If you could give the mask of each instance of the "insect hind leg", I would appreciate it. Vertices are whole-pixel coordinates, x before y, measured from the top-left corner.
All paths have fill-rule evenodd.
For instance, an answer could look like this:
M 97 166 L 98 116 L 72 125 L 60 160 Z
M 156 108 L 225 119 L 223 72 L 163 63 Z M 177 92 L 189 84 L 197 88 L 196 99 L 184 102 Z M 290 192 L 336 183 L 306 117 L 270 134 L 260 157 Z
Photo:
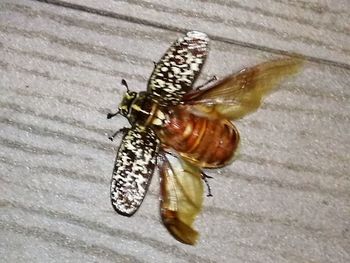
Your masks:
M 209 176 L 202 171 L 201 174 L 202 178 L 205 183 L 207 187 L 208 191 L 207 197 L 211 197 L 213 196 L 211 192 L 211 188 L 209 184 L 208 179 L 214 178 L 210 176 Z

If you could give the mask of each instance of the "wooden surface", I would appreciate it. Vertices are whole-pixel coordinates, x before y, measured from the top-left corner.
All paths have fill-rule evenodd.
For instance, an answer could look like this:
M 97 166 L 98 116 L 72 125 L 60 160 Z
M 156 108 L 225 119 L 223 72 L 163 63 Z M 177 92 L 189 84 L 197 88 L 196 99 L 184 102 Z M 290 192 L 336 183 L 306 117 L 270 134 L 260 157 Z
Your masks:
M 350 83 L 350 3 L 346 0 L 328 1 L 271 0 L 267 1 L 230 1 L 216 0 L 178 1 L 58 1 L 0 0 L 0 7 L 0 139 L 0 254 L 2 262 L 350 262 L 350 141 L 349 137 Z M 299 76 L 284 82 L 278 91 L 269 97 L 259 111 L 236 123 L 242 135 L 240 155 L 232 165 L 222 169 L 207 171 L 214 179 L 210 181 L 214 197 L 205 199 L 205 208 L 195 224 L 201 235 L 198 245 L 193 247 L 180 244 L 167 233 L 159 219 L 158 175 L 154 176 L 151 188 L 140 210 L 131 218 L 119 216 L 112 209 L 109 198 L 109 183 L 118 142 L 108 142 L 107 135 L 128 124 L 126 120 L 119 118 L 108 121 L 105 114 L 116 107 L 124 90 L 119 83 L 122 78 L 126 78 L 131 89 L 138 91 L 144 90 L 153 66 L 167 48 L 181 33 L 191 29 L 197 29 L 208 33 L 212 39 L 209 57 L 199 83 L 214 75 L 221 76 L 272 58 L 293 52 L 305 55 L 309 59 Z

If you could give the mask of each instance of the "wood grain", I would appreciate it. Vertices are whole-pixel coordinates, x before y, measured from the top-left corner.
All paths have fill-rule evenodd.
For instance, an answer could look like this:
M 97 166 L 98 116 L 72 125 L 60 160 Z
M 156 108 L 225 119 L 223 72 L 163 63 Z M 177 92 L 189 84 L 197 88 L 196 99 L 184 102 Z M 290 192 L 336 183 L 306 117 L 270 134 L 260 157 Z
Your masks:
M 1 0 L 0 5 L 0 126 L 0 232 L 0 254 L 4 262 L 296 262 L 350 262 L 350 256 L 350 168 L 349 141 L 350 79 L 348 33 L 347 1 L 334 1 L 330 7 L 327 1 L 272 0 L 264 6 L 256 1 L 191 1 L 188 5 L 167 1 L 150 2 L 112 1 L 57 1 Z M 154 64 L 178 35 L 177 29 L 201 29 L 213 36 L 209 57 L 199 83 L 215 75 L 219 77 L 277 56 L 282 53 L 299 52 L 311 57 L 298 77 L 285 81 L 277 92 L 270 96 L 259 111 L 236 123 L 243 137 L 239 158 L 231 165 L 221 170 L 209 170 L 214 197 L 205 199 L 205 208 L 196 225 L 202 235 L 197 247 L 189 247 L 174 240 L 160 223 L 159 210 L 158 179 L 155 175 L 149 192 L 139 212 L 129 219 L 114 213 L 109 200 L 109 185 L 117 144 L 108 141 L 107 135 L 128 124 L 123 118 L 107 121 L 105 113 L 117 106 L 124 91 L 119 82 L 124 77 L 134 91 L 144 90 Z M 248 28 L 252 23 L 259 24 L 258 28 Z M 148 20 L 148 24 L 134 18 Z
M 180 32 L 196 29 L 207 33 L 213 39 L 254 49 L 280 54 L 295 52 L 300 53 L 315 61 L 331 64 L 340 64 L 344 67 L 349 68 L 350 50 L 350 20 L 349 16 L 350 6 L 347 0 L 339 0 L 330 2 L 326 0 L 309 2 L 297 0 L 289 1 L 284 0 L 254 1 L 197 0 L 193 1 L 149 0 L 110 0 L 104 1 L 82 0 L 39 0 L 41 1 L 68 7 L 83 11 L 126 20 L 154 27 Z

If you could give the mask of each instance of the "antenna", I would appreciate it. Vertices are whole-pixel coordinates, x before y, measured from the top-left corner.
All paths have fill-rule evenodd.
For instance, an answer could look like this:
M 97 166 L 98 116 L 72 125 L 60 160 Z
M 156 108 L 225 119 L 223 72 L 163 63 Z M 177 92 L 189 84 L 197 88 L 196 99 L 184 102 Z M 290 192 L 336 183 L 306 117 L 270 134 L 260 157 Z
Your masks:
M 107 119 L 110 119 L 119 114 L 120 114 L 120 113 L 119 109 L 117 112 L 113 113 L 107 113 Z
M 114 113 L 107 113 L 107 119 L 110 119 L 119 114 L 121 114 L 120 110 L 118 109 L 119 110 Z M 130 91 L 127 83 L 125 79 L 122 79 L 121 83 L 123 87 L 124 85 L 125 89 L 126 87 L 127 93 L 130 93 Z
M 121 84 L 126 88 L 128 93 L 130 92 L 128 85 L 125 79 L 122 79 Z

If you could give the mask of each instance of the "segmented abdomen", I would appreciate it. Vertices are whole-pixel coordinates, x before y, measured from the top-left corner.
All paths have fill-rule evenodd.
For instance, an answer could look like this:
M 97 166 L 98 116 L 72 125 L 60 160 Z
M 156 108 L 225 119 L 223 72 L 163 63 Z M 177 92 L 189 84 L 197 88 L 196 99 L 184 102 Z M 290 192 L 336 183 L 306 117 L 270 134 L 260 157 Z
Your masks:
M 203 167 L 213 168 L 222 166 L 228 163 L 232 158 L 239 142 L 239 133 L 232 123 L 226 119 L 215 117 L 211 118 L 204 116 L 199 116 L 192 113 L 189 106 L 177 106 L 169 116 L 169 120 L 165 126 L 157 133 L 164 145 L 170 147 L 179 152 L 181 156 L 185 158 L 191 162 Z

